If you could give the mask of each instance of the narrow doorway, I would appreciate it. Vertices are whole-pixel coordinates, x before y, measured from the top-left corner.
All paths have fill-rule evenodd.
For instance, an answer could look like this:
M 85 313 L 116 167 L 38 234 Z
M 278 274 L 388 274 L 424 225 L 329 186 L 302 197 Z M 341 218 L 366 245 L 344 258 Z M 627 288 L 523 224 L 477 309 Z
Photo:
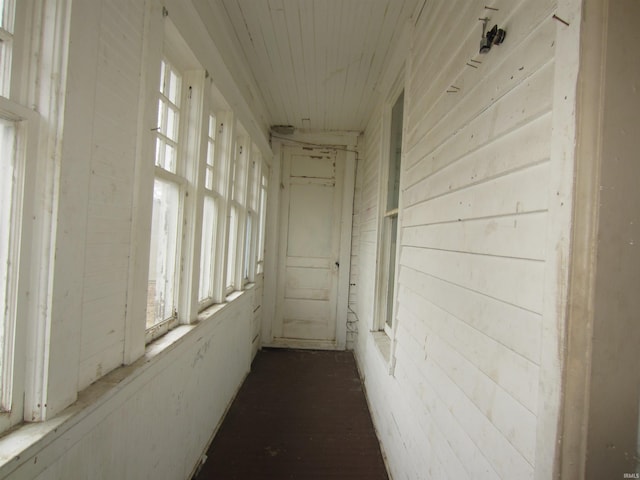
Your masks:
M 334 150 L 327 148 L 318 148 L 285 146 L 282 167 L 278 278 L 276 315 L 273 327 L 274 342 L 283 346 L 311 348 L 335 348 L 341 240 L 344 172 L 345 167 Z

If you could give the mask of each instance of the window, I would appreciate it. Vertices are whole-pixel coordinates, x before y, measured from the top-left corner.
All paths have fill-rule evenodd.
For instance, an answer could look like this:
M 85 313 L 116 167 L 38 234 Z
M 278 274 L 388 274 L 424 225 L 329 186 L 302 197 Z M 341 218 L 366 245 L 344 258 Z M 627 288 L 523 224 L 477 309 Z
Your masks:
M 30 266 L 31 258 L 31 228 L 33 211 L 35 167 L 38 134 L 37 130 L 38 116 L 35 112 L 15 102 L 15 93 L 10 78 L 15 74 L 13 62 L 14 52 L 14 21 L 17 8 L 26 8 L 27 1 L 16 5 L 15 0 L 0 0 L 0 433 L 23 420 L 24 388 L 23 376 L 25 356 L 24 326 L 28 318 L 28 294 L 31 290 Z
M 11 366 L 12 358 L 13 333 L 15 324 L 15 315 L 16 285 L 17 272 L 15 266 L 17 255 L 18 239 L 16 234 L 20 223 L 14 212 L 20 199 L 18 195 L 19 185 L 14 181 L 19 165 L 16 156 L 17 130 L 14 122 L 0 116 L 0 263 L 0 315 L 0 344 L 2 351 L 0 358 L 0 401 L 0 409 L 5 412 L 11 409 L 11 398 L 10 391 L 12 370 Z
M 9 97 L 11 75 L 12 71 L 11 66 L 12 62 L 14 25 L 15 13 L 15 0 L 0 0 L 0 96 Z
M 394 312 L 396 260 L 398 229 L 398 214 L 402 148 L 403 111 L 404 93 L 401 93 L 392 108 L 391 113 L 389 144 L 389 157 L 386 186 L 383 199 L 384 203 L 382 222 L 380 260 L 380 269 L 378 275 L 379 290 L 378 321 L 378 328 L 385 331 L 390 336 L 394 320 L 393 316 Z
M 256 273 L 263 273 L 264 269 L 265 232 L 266 218 L 266 204 L 267 196 L 268 176 L 267 167 L 263 165 L 260 177 L 260 186 L 258 212 L 259 219 L 257 245 L 257 250 Z
M 238 214 L 238 209 L 235 205 L 231 205 L 229 213 L 228 247 L 227 257 L 226 278 L 225 286 L 226 288 L 226 293 L 231 293 L 235 288 L 236 260 L 237 246 Z
M 258 217 L 258 203 L 260 188 L 260 175 L 262 164 L 262 160 L 260 152 L 254 145 L 251 152 L 252 155 L 248 170 L 245 233 L 243 271 L 243 282 L 246 283 L 255 281 L 256 265 L 257 261 L 256 254 L 257 249 L 256 242 L 257 237 L 255 232 L 256 226 L 255 224 Z
M 245 242 L 244 234 L 247 227 L 246 210 L 247 192 L 248 160 L 250 153 L 248 138 L 243 128 L 239 126 L 235 146 L 235 153 L 231 169 L 231 194 L 229 200 L 229 220 L 227 240 L 227 260 L 225 290 L 227 294 L 235 290 L 241 290 L 243 283 L 243 266 Z
M 177 303 L 181 220 L 182 188 L 186 183 L 186 179 L 180 175 L 182 167 L 179 163 L 179 138 L 181 115 L 180 109 L 181 99 L 181 75 L 166 58 L 161 61 L 161 74 L 158 101 L 158 126 L 156 130 L 155 168 L 148 288 L 147 329 L 160 333 L 166 331 L 177 322 Z
M 202 228 L 199 293 L 198 297 L 199 303 L 212 303 L 215 295 L 216 237 L 218 226 L 218 217 L 220 213 L 221 195 L 220 180 L 222 173 L 219 165 L 221 162 L 215 160 L 216 150 L 215 146 L 217 125 L 215 114 L 209 114 L 208 123 L 208 133 L 207 148 L 205 161 L 204 199 L 202 221 Z

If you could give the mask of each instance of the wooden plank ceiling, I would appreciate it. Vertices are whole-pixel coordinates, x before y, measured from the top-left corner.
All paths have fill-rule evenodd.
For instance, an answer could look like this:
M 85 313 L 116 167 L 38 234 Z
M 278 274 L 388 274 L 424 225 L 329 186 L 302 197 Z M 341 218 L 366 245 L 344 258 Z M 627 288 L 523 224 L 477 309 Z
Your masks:
M 406 23 L 422 0 L 210 0 L 221 1 L 228 16 L 231 33 L 235 35 L 271 115 L 271 125 L 292 125 L 300 129 L 317 131 L 334 130 L 364 131 L 372 107 L 379 94 L 376 89 L 398 38 Z

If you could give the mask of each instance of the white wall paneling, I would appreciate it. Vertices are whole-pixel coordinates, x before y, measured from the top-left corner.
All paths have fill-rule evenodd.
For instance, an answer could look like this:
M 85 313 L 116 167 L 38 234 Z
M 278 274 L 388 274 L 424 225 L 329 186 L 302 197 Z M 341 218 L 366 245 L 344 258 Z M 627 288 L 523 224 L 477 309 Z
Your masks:
M 493 2 L 491 11 L 471 2 L 427 2 L 413 31 L 405 78 L 405 131 L 401 189 L 397 329 L 394 340 L 395 368 L 393 377 L 379 367 L 380 357 L 374 334 L 362 333 L 373 325 L 374 288 L 378 207 L 378 182 L 386 162 L 382 103 L 374 110 L 364 134 L 366 146 L 357 169 L 362 182 L 358 203 L 359 230 L 357 313 L 360 320 L 356 353 L 365 376 L 372 406 L 392 474 L 409 478 L 440 478 L 459 475 L 484 478 L 532 478 L 554 463 L 539 456 L 542 443 L 552 443 L 553 432 L 541 439 L 537 425 L 558 418 L 539 399 L 545 398 L 547 385 L 541 383 L 542 332 L 562 320 L 544 306 L 563 297 L 545 287 L 549 269 L 558 269 L 558 259 L 549 253 L 549 215 L 551 190 L 548 183 L 559 164 L 551 149 L 555 78 L 556 21 L 551 18 L 556 2 Z M 486 16 L 508 32 L 505 42 L 485 55 L 478 54 L 481 25 L 477 19 Z M 397 405 L 378 385 L 384 383 L 411 408 L 412 419 L 421 428 L 409 427 Z M 413 441 L 429 448 L 426 474 L 413 456 Z M 392 422 L 402 431 L 403 446 L 397 446 L 394 431 L 385 429 Z

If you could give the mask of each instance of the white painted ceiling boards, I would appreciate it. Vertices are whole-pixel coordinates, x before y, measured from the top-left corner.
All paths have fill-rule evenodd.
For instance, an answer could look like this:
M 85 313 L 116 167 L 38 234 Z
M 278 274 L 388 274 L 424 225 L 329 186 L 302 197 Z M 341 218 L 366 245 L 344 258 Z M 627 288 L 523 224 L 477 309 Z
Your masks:
M 235 36 L 271 116 L 271 124 L 288 125 L 311 130 L 363 130 L 378 91 L 385 65 L 389 62 L 395 45 L 406 23 L 422 0 L 208 0 L 212 3 L 220 2 L 229 19 L 229 34 Z

